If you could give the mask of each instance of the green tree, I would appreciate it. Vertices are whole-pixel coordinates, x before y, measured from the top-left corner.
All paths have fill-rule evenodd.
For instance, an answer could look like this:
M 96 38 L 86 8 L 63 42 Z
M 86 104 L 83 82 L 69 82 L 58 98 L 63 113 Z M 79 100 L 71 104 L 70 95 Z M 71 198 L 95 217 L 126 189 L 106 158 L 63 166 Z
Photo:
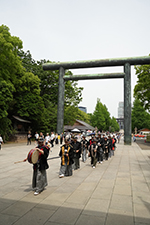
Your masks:
M 44 71 L 42 65 L 45 63 L 50 63 L 50 61 L 48 60 L 41 60 L 36 62 L 32 57 L 30 51 L 24 52 L 23 50 L 19 50 L 18 53 L 22 60 L 22 63 L 27 72 L 32 72 L 33 74 L 38 76 L 40 80 L 40 87 L 41 91 L 40 93 L 41 97 L 45 100 L 47 99 L 54 103 L 55 104 L 57 104 L 58 98 L 58 86 L 59 76 L 59 72 L 58 70 L 52 71 Z M 80 102 L 81 102 L 82 98 L 82 92 L 83 88 L 81 87 L 77 87 L 77 82 L 73 81 L 66 81 L 65 84 L 65 107 L 68 107 L 69 105 L 73 105 L 77 107 Z M 68 75 L 72 75 L 71 71 L 66 71 L 65 74 Z
M 104 114 L 105 122 L 105 127 L 103 128 L 106 132 L 107 129 L 108 131 L 111 123 L 111 119 L 110 114 L 106 106 L 107 105 L 103 105 L 102 110 L 103 116 Z
M 133 133 L 136 126 L 138 131 L 139 130 L 143 128 L 147 128 L 150 129 L 150 114 L 147 112 L 146 111 L 143 107 L 142 103 L 136 98 L 134 101 L 132 111 L 132 132 L 133 130 Z
M 31 72 L 35 75 L 37 75 L 40 80 L 40 95 L 43 100 L 45 109 L 43 113 L 43 118 L 45 126 L 45 129 L 43 125 L 43 130 L 52 130 L 56 131 L 57 119 L 57 113 L 58 91 L 59 70 L 53 71 L 44 71 L 42 66 L 44 62 L 45 63 L 50 62 L 50 61 L 43 60 L 39 61 L 36 62 L 32 57 L 30 51 L 28 51 L 26 53 L 19 49 L 18 54 L 22 59 L 22 63 L 27 72 Z M 77 82 L 72 81 L 69 81 L 65 82 L 65 93 L 64 100 L 65 98 L 64 109 L 64 123 L 67 124 L 73 124 L 75 119 L 76 119 L 78 110 L 78 105 L 82 99 L 82 92 L 83 88 L 78 88 L 77 86 Z M 67 76 L 72 74 L 70 71 L 66 71 Z
M 111 123 L 110 124 L 111 130 L 109 131 L 114 132 L 118 132 L 120 128 L 119 129 L 119 125 L 114 117 L 111 118 Z
M 7 139 L 7 134 L 11 133 L 12 128 L 11 125 L 11 121 L 8 117 L 8 110 L 10 105 L 13 100 L 13 96 L 14 86 L 10 83 L 12 82 L 7 82 L 4 80 L 3 79 L 0 83 L 0 100 L 1 98 L 0 105 L 0 134 L 2 134 L 5 141 L 5 136 Z
M 43 60 L 35 62 L 34 58 L 33 60 L 29 50 L 25 53 L 22 49 L 22 41 L 17 37 L 11 36 L 8 26 L 1 25 L 0 28 L 0 94 L 1 100 L 0 107 L 0 122 L 3 127 L 0 131 L 2 134 L 11 133 L 12 129 L 11 124 L 12 115 L 20 116 L 31 121 L 32 125 L 33 131 L 38 131 L 49 132 L 50 129 L 56 131 L 57 115 L 58 87 L 59 71 L 43 71 L 42 64 L 50 61 Z M 65 84 L 65 109 L 67 114 L 69 110 L 69 106 L 75 113 L 77 111 L 77 107 L 82 99 L 82 88 L 77 88 L 77 82 L 71 81 L 66 81 Z M 73 113 L 71 113 L 71 118 L 68 120 L 73 121 Z M 66 71 L 66 74 L 71 74 L 71 71 Z
M 18 50 L 22 48 L 22 41 L 17 37 L 11 36 L 9 29 L 7 26 L 2 25 L 1 27 L 0 25 L 0 81 L 3 80 L 10 81 L 13 83 L 14 83 L 16 78 L 16 74 L 20 74 L 20 73 L 22 70 L 22 66 L 21 61 L 17 54 Z
M 2 25 L 0 28 L 0 82 L 1 88 L 0 93 L 1 101 L 0 118 L 1 122 L 3 131 L 0 133 L 8 134 L 12 132 L 13 128 L 11 127 L 11 123 L 12 115 L 17 115 L 22 117 L 25 119 L 31 119 L 32 125 L 37 124 L 35 125 L 41 124 L 44 119 L 42 118 L 43 116 L 44 107 L 43 100 L 40 95 L 40 79 L 31 72 L 26 72 L 26 68 L 22 66 L 22 59 L 18 56 L 18 52 L 21 51 L 22 45 L 22 41 L 17 37 L 11 36 L 10 32 L 8 27 Z
M 7 26 L 2 25 L 1 27 L 0 25 L 0 100 L 1 98 L 0 107 L 0 122 L 1 126 L 0 127 L 0 132 L 3 136 L 7 136 L 12 130 L 11 124 L 11 120 L 9 118 L 8 112 L 10 107 L 12 107 L 12 102 L 13 104 L 14 99 L 13 95 L 16 90 L 15 85 L 17 78 L 16 74 L 17 75 L 21 73 L 23 69 L 20 58 L 18 57 L 17 52 L 18 50 L 22 48 L 22 41 L 17 37 L 11 36 L 9 29 Z
M 78 108 L 78 111 L 76 119 L 83 121 L 89 124 L 90 124 L 90 116 L 86 113 L 82 111 Z
M 99 98 L 98 97 L 97 102 L 92 118 L 92 125 L 93 127 L 97 127 L 99 131 L 100 129 L 101 131 L 105 129 L 106 125 L 105 118 L 103 112 L 104 108 L 102 103 L 101 103 Z
M 67 125 L 73 125 L 76 119 L 77 119 L 78 109 L 78 108 L 72 105 L 67 105 L 65 106 L 64 115 L 64 124 Z
M 138 78 L 137 84 L 135 85 L 134 92 L 134 97 L 140 100 L 140 101 L 144 108 L 150 111 L 150 65 L 143 65 L 139 66 L 135 66 L 136 72 L 136 74 Z

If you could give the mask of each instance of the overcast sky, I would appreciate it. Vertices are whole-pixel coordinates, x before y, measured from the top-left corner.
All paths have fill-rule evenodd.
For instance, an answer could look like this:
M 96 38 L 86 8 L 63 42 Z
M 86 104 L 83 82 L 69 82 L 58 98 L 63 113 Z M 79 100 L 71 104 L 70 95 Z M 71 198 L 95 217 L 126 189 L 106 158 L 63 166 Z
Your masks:
M 150 0 L 10 0 L 0 0 L 0 25 L 7 25 L 10 29 L 11 35 L 19 37 L 23 42 L 23 50 L 31 52 L 33 59 L 38 60 L 44 59 L 57 62 L 100 59 L 143 56 L 148 56 L 150 52 Z M 111 116 L 118 117 L 118 103 L 124 99 L 123 83 L 123 79 L 108 79 L 106 80 L 95 80 L 79 81 L 78 85 L 84 88 L 83 95 L 83 99 L 80 105 L 87 107 L 87 113 L 93 113 L 98 98 L 100 98 L 101 102 L 106 105 Z M 123 72 L 123 67 L 107 68 L 103 68 L 72 70 L 73 74 L 89 74 L 107 72 L 105 73 L 116 72 Z M 132 97 L 133 95 L 133 90 L 137 80 L 135 73 L 134 67 L 132 67 L 131 75 L 132 77 Z

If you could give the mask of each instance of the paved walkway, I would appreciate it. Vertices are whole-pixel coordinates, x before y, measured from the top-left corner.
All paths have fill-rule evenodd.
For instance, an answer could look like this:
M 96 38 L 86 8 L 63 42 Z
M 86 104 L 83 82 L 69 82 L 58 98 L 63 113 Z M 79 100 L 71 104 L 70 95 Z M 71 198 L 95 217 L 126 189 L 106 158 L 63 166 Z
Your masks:
M 49 186 L 40 195 L 34 196 L 31 187 L 32 169 L 32 165 L 26 162 L 14 164 L 15 161 L 23 160 L 29 151 L 34 145 L 28 146 L 25 144 L 7 144 L 2 146 L 2 151 L 0 151 L 0 225 L 23 225 L 27 224 L 32 225 L 64 225 L 68 224 L 85 225 L 146 225 L 150 224 L 150 150 L 141 150 L 139 146 L 135 143 L 131 146 L 125 146 L 122 141 L 117 147 L 114 157 L 102 164 L 98 164 L 95 169 L 91 168 L 89 159 L 85 164 L 81 162 L 81 166 L 80 170 L 74 172 L 72 177 L 58 178 L 60 163 L 60 159 L 56 157 L 59 151 L 59 146 L 55 146 L 50 156 L 51 160 L 48 160 L 50 167 L 47 172 Z

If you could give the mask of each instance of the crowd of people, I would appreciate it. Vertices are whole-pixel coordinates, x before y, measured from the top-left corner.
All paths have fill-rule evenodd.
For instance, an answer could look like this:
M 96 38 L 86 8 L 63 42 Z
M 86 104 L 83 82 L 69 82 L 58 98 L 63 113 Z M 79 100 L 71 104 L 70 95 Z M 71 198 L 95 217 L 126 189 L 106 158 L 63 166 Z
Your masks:
M 62 146 L 60 150 L 59 156 L 61 157 L 61 164 L 59 173 L 59 177 L 61 178 L 65 176 L 70 176 L 74 173 L 72 171 L 80 168 L 80 160 L 79 160 L 82 156 L 82 162 L 86 162 L 87 158 L 90 157 L 91 159 L 91 165 L 93 169 L 96 168 L 97 163 L 102 163 L 106 160 L 110 160 L 108 159 L 115 155 L 114 154 L 116 147 L 116 145 L 117 139 L 119 143 L 120 141 L 121 136 L 117 137 L 115 136 L 117 135 L 110 134 L 107 136 L 104 134 L 100 134 L 100 133 L 96 136 L 92 135 L 90 139 L 85 138 L 87 136 L 83 134 L 80 141 L 78 141 L 76 136 L 72 136 L 70 135 L 65 136 L 64 141 L 65 142 Z
M 59 173 L 59 178 L 62 178 L 66 176 L 72 176 L 74 170 L 78 170 L 80 167 L 80 162 L 81 160 L 84 164 L 90 156 L 91 160 L 91 165 L 93 169 L 96 168 L 97 163 L 102 163 L 112 157 L 116 148 L 117 139 L 119 143 L 121 137 L 109 134 L 107 135 L 98 133 L 98 135 L 92 135 L 90 138 L 83 134 L 79 137 L 70 133 L 63 133 L 60 135 L 55 134 L 52 131 L 50 136 L 48 132 L 45 137 L 41 131 L 38 135 L 37 131 L 35 134 L 35 143 L 36 145 L 35 150 L 39 152 L 39 157 L 37 162 L 33 164 L 33 172 L 32 187 L 34 191 L 34 195 L 37 195 L 44 190 L 47 185 L 47 178 L 46 171 L 49 167 L 47 161 L 49 153 L 54 146 L 54 142 L 56 144 L 60 143 L 60 148 L 59 155 L 61 159 L 61 163 Z M 28 132 L 27 140 L 27 144 L 31 144 L 29 139 L 31 139 L 31 132 Z M 23 160 L 27 162 L 29 156 Z
M 54 134 L 54 132 L 51 132 L 51 134 L 47 133 L 45 137 L 44 136 L 44 135 L 41 131 L 40 133 L 36 132 L 35 133 L 34 137 L 35 139 L 35 144 L 38 144 L 38 140 L 41 136 L 44 140 L 44 144 L 49 146 L 54 147 L 54 143 L 57 144 L 59 143 L 62 144 L 64 136 L 63 132 L 61 135 L 56 134 L 58 133 Z M 28 131 L 27 136 L 27 145 L 29 145 L 30 144 L 31 146 L 31 140 L 32 138 L 31 131 Z

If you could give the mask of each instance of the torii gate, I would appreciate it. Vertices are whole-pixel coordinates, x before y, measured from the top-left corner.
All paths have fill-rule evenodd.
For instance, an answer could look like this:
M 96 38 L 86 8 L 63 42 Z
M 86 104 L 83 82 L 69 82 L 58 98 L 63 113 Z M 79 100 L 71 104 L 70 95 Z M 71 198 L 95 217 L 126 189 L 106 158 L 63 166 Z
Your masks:
M 64 81 L 67 80 L 80 80 L 97 79 L 124 78 L 124 144 L 131 145 L 131 91 L 131 66 L 133 65 L 137 65 L 150 64 L 150 56 L 143 56 L 145 57 L 140 57 L 120 58 L 108 59 L 81 61 L 67 62 L 49 63 L 43 64 L 43 69 L 46 70 L 59 70 L 59 79 L 58 100 L 57 121 L 57 133 L 60 134 L 63 132 L 64 120 L 64 94 L 65 86 Z M 65 69 L 77 69 L 84 68 L 105 67 L 109 67 L 112 66 L 123 66 L 124 68 L 124 72 L 120 73 L 107 73 L 99 74 L 79 75 L 73 75 L 65 76 Z

